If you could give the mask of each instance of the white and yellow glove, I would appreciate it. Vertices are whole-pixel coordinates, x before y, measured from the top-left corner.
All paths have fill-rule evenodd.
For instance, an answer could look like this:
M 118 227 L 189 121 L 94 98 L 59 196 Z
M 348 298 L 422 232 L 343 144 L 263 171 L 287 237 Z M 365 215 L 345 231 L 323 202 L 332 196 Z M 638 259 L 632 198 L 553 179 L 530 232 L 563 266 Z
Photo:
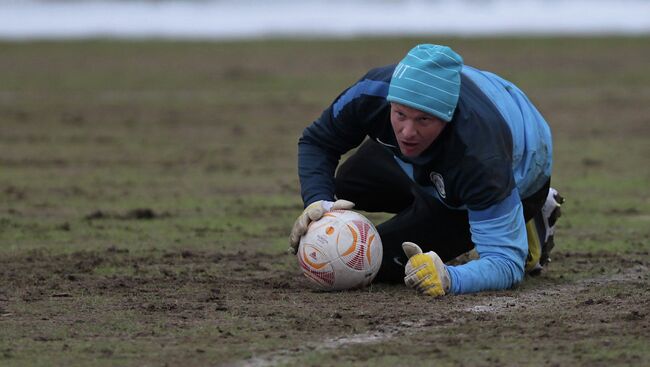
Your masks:
M 289 238 L 290 248 L 287 250 L 296 255 L 298 249 L 300 238 L 306 233 L 310 223 L 319 219 L 327 212 L 334 210 L 348 210 L 353 208 L 355 204 L 346 200 L 336 200 L 335 202 L 329 201 L 321 200 L 313 203 L 306 207 L 301 215 L 297 219 L 294 224 Z
M 409 259 L 405 269 L 405 277 L 404 279 L 406 286 L 416 289 L 418 292 L 435 297 L 443 296 L 449 292 L 451 284 L 450 277 L 445 265 L 437 254 L 432 251 L 424 253 L 417 244 L 410 242 L 403 242 L 402 247 L 406 255 Z

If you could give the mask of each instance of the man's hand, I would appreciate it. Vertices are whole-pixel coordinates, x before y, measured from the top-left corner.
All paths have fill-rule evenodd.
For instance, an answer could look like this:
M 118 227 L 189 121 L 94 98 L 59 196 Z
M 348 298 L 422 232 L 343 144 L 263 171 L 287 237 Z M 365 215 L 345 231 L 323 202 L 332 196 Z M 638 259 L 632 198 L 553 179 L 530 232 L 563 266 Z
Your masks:
M 290 246 L 288 250 L 294 254 L 298 253 L 297 252 L 301 237 L 306 233 L 310 223 L 319 219 L 327 212 L 333 210 L 348 210 L 354 208 L 354 203 L 346 200 L 338 200 L 334 202 L 321 200 L 309 205 L 297 219 L 294 224 L 289 238 Z
M 423 254 L 421 249 L 417 244 L 410 242 L 403 242 L 402 247 L 409 260 L 405 268 L 405 276 L 404 280 L 406 285 L 411 288 L 415 288 L 418 292 L 435 297 L 442 296 L 448 293 L 451 285 L 450 281 L 450 277 L 445 265 L 437 254 L 432 251 Z

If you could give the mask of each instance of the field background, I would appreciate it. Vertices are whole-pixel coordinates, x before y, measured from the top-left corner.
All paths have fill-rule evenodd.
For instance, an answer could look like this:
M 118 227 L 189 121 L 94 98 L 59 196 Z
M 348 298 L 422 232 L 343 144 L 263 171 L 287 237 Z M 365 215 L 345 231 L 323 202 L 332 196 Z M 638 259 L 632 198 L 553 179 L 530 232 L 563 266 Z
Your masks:
M 0 43 L 0 366 L 66 365 L 110 366 L 177 365 L 379 365 L 649 365 L 650 255 L 650 38 L 625 38 L 373 39 L 318 41 L 283 40 L 236 42 L 97 41 Z M 495 72 L 521 86 L 552 125 L 555 148 L 553 184 L 566 198 L 550 268 L 513 290 L 426 300 L 402 286 L 374 286 L 366 290 L 329 294 L 307 290 L 294 257 L 285 254 L 289 229 L 302 207 L 296 170 L 297 137 L 341 91 L 371 67 L 397 62 L 416 42 L 449 44 L 463 56 L 467 64 Z

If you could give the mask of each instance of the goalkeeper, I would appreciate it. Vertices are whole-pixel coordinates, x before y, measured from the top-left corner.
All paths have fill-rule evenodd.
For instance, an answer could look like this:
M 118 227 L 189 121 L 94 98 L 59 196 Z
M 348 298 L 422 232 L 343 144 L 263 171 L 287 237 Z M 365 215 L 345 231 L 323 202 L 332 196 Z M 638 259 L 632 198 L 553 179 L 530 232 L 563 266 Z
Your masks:
M 509 288 L 521 281 L 526 271 L 537 272 L 550 260 L 548 256 L 553 244 L 554 225 L 562 199 L 550 185 L 552 162 L 552 143 L 550 130 L 544 119 L 522 91 L 511 83 L 494 74 L 464 65 L 461 57 L 447 46 L 422 44 L 413 48 L 400 63 L 371 70 L 357 82 L 337 97 L 315 122 L 305 129 L 299 141 L 298 164 L 302 196 L 306 209 L 295 223 L 290 236 L 291 247 L 294 252 L 310 221 L 318 219 L 328 210 L 357 208 L 364 211 L 396 213 L 393 217 L 377 227 L 384 247 L 382 264 L 375 281 L 394 282 L 402 281 L 422 293 L 435 296 Z M 474 248 L 480 258 L 457 266 L 443 264 Z M 358 146 L 358 150 L 337 168 L 341 155 Z

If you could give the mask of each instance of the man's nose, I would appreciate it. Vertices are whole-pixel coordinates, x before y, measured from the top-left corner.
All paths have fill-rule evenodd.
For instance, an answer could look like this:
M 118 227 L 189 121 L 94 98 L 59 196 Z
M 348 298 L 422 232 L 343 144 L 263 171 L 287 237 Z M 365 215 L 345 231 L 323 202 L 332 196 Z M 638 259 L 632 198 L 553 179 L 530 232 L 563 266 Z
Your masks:
M 403 127 L 402 132 L 403 136 L 408 138 L 409 137 L 413 137 L 417 135 L 417 131 L 415 128 L 414 123 L 410 121 L 406 121 Z

